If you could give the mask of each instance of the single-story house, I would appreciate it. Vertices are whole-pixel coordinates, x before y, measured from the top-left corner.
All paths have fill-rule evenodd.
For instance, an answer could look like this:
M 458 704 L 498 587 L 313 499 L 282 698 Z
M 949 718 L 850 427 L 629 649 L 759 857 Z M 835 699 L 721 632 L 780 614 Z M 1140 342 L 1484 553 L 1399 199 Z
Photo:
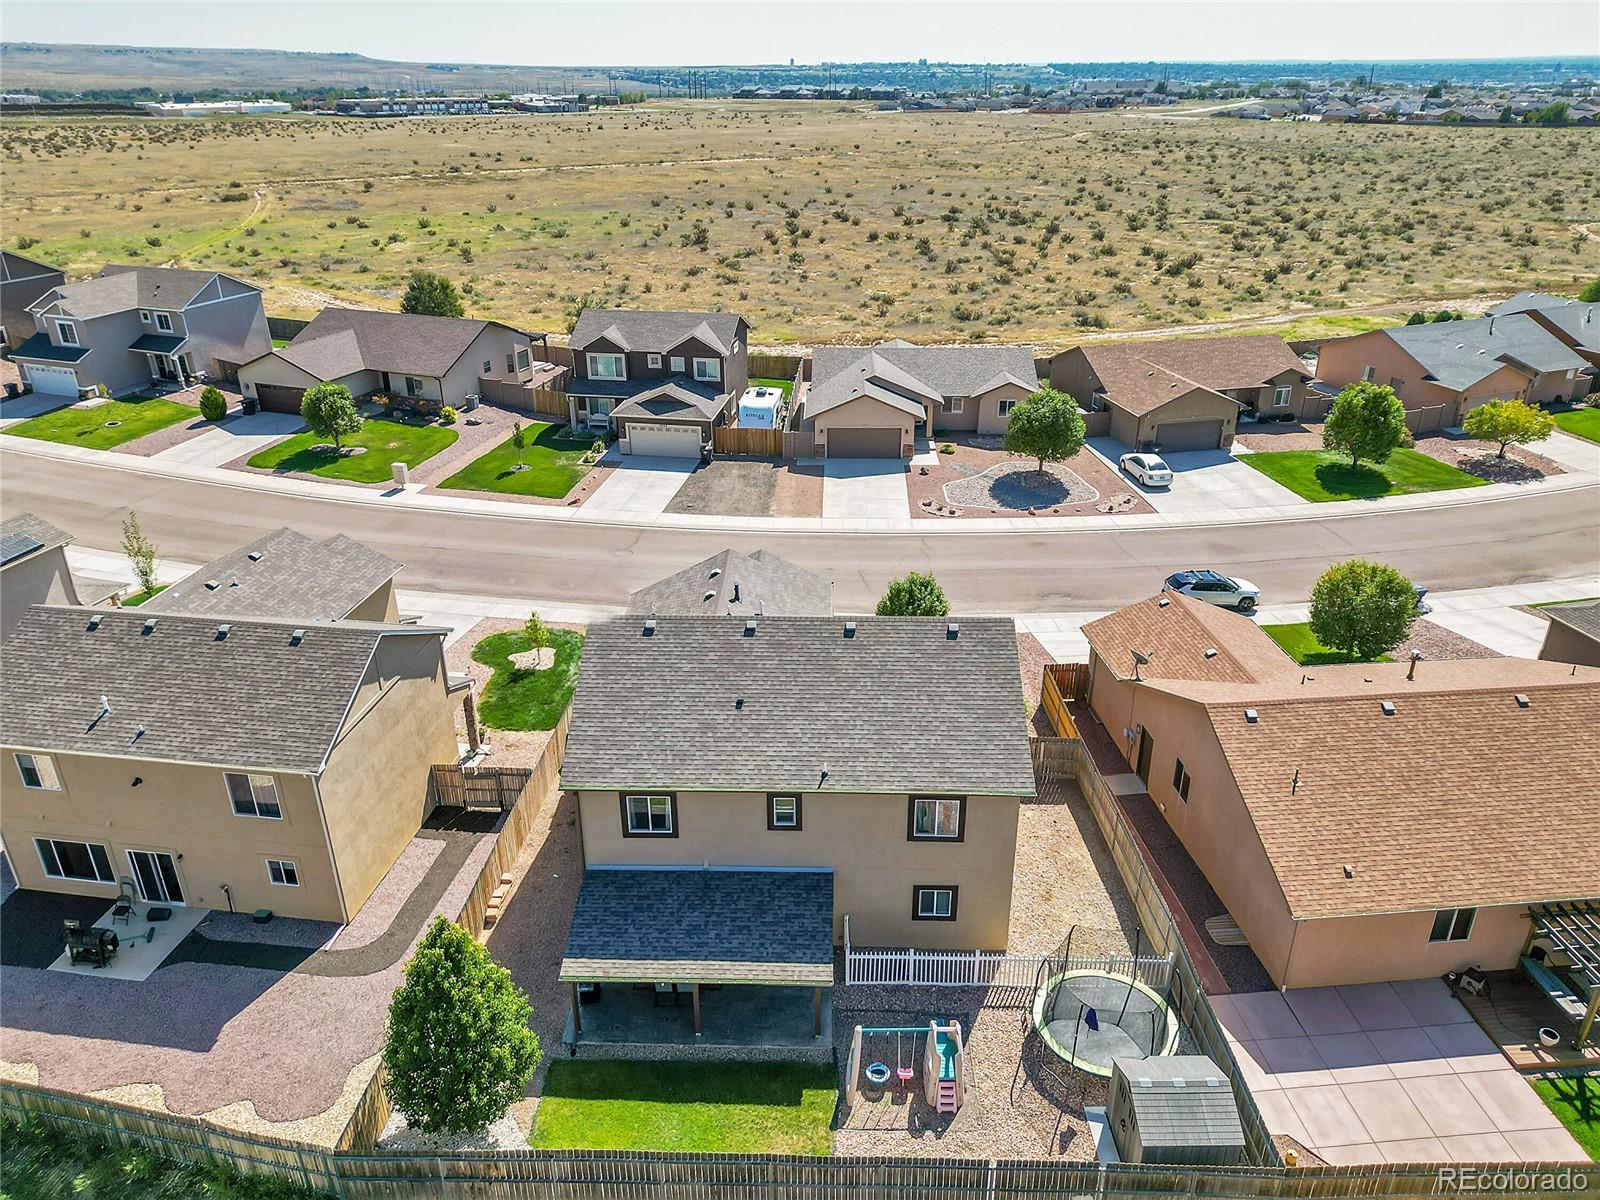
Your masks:
M 799 567 L 761 548 L 747 555 L 730 548 L 631 594 L 627 612 L 651 615 L 756 616 L 823 616 L 832 614 L 832 581 Z
M 926 347 L 895 339 L 870 348 L 843 346 L 818 346 L 813 355 L 810 378 L 796 398 L 792 429 L 812 435 L 814 457 L 904 458 L 913 455 L 917 438 L 961 432 L 1003 436 L 1013 407 L 1039 389 L 1032 347 L 1017 345 Z

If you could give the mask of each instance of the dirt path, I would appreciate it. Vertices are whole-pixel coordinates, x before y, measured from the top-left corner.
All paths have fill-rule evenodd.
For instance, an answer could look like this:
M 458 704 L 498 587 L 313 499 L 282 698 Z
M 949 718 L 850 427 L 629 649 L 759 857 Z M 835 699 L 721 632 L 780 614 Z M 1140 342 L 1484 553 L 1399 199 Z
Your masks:
M 1571 226 L 1575 232 L 1579 233 L 1583 237 L 1592 240 L 1600 241 L 1600 233 L 1595 232 L 1594 223 L 1583 224 L 1576 223 Z
M 250 213 L 237 224 L 213 234 L 186 248 L 185 255 L 191 256 L 212 246 L 242 233 L 254 222 L 262 212 L 269 193 L 267 187 L 263 186 L 257 188 L 254 193 L 255 201 Z M 179 264 L 179 258 L 174 257 L 161 265 L 165 267 L 173 267 Z

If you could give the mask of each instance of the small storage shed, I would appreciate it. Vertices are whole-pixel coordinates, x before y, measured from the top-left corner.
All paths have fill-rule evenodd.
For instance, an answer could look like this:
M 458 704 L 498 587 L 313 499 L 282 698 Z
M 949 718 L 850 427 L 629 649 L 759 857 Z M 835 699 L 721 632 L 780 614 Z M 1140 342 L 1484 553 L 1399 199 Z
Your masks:
M 1246 1163 L 1245 1137 L 1232 1087 L 1225 1073 L 1208 1056 L 1198 1055 L 1113 1059 L 1108 1124 L 1123 1162 L 1156 1165 L 1231 1165 Z

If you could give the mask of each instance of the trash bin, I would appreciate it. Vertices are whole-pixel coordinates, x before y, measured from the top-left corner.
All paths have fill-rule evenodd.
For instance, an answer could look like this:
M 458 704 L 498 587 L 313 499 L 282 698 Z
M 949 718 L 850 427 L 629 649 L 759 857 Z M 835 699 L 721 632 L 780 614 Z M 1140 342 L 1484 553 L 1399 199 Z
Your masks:
M 242 397 L 241 408 L 242 413 L 248 415 L 253 415 L 259 413 L 260 409 L 260 402 L 256 397 Z
M 20 393 L 20 389 L 18 383 L 8 380 L 5 384 L 5 393 L 7 398 L 16 398 Z

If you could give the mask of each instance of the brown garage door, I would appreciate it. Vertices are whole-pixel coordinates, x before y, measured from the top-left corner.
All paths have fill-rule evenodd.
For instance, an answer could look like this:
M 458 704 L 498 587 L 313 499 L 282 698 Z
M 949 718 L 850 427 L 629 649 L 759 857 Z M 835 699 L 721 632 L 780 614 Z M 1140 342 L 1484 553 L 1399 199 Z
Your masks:
M 262 409 L 266 411 L 299 414 L 301 401 L 306 389 L 260 383 L 255 388 Z
M 1190 422 L 1164 423 L 1158 427 L 1156 440 L 1162 452 L 1215 449 L 1221 446 L 1222 421 L 1188 421 Z
M 902 430 L 898 428 L 850 427 L 835 427 L 828 429 L 826 436 L 826 455 L 832 458 L 898 458 L 902 456 Z

